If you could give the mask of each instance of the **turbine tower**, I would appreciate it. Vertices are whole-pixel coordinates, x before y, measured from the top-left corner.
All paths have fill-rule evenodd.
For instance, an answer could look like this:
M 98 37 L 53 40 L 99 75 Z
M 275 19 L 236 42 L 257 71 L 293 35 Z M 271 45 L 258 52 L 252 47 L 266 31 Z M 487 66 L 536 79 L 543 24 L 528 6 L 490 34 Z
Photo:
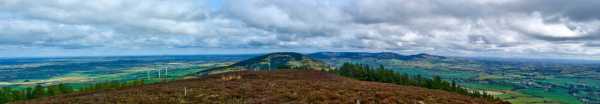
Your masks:
M 159 80 L 161 77 L 161 71 L 162 70 L 158 69 L 158 76 Z
M 168 67 L 165 67 L 165 78 L 169 79 L 168 78 Z
M 271 61 L 270 57 L 267 57 L 267 60 L 268 64 L 267 62 L 268 66 L 268 71 L 271 71 Z

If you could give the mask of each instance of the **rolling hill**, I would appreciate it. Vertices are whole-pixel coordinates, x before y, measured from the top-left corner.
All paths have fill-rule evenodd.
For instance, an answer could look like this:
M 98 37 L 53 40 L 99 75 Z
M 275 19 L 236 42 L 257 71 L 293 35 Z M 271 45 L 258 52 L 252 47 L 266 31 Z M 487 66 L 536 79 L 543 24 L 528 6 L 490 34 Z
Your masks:
M 361 81 L 337 76 L 333 74 L 314 70 L 288 70 L 266 71 L 253 71 L 247 70 L 234 72 L 209 75 L 198 78 L 174 81 L 170 82 L 117 89 L 83 93 L 70 94 L 44 98 L 20 102 L 15 102 L 18 104 L 38 104 L 69 103 L 87 104 L 114 103 L 161 104 L 174 104 L 178 103 L 189 104 L 205 103 L 216 104 L 224 103 L 229 104 L 233 103 L 237 104 L 246 103 L 253 104 L 257 103 L 266 104 L 297 103 L 303 104 L 312 103 L 353 104 L 361 103 L 372 104 L 378 103 L 393 104 L 494 104 L 502 102 L 489 102 L 485 100 L 439 90 L 434 90 L 416 87 L 374 82 Z
M 214 68 L 198 72 L 199 75 L 193 78 L 153 84 L 137 86 L 76 93 L 43 98 L 20 102 L 15 102 L 24 104 L 53 103 L 81 103 L 85 104 L 108 103 L 141 103 L 145 104 L 204 103 L 268 103 L 276 104 L 283 103 L 379 103 L 417 104 L 494 104 L 506 102 L 496 102 L 488 100 L 445 91 L 387 83 L 361 81 L 336 75 L 325 71 L 333 69 L 326 64 L 311 57 L 326 58 L 340 57 L 347 58 L 388 58 L 414 60 L 441 58 L 437 56 L 422 54 L 405 56 L 393 53 L 341 53 L 318 53 L 307 55 L 291 52 L 280 52 L 262 55 L 235 63 L 227 66 Z
M 452 57 L 433 55 L 424 53 L 411 55 L 405 55 L 396 53 L 388 52 L 371 53 L 367 52 L 318 52 L 307 55 L 309 56 L 332 65 L 338 65 L 338 66 L 342 63 L 349 62 L 366 64 L 375 65 L 384 65 L 392 67 L 415 68 L 427 69 L 431 69 L 438 70 L 436 69 L 460 70 L 480 71 L 485 68 L 477 67 L 482 65 L 480 61 L 468 59 L 460 57 Z
M 432 60 L 436 60 L 447 59 L 447 57 L 442 56 L 432 55 L 424 53 L 412 55 L 403 55 L 395 53 L 389 52 L 370 53 L 366 52 L 316 52 L 318 53 L 313 53 L 308 55 L 308 56 L 319 59 L 338 59 L 342 58 L 355 59 L 364 59 L 368 58 L 379 59 L 388 59 L 409 60 L 425 60 L 427 59 Z
M 202 75 L 227 72 L 233 71 L 252 70 L 256 71 L 261 70 L 265 71 L 283 69 L 290 69 L 313 70 L 327 70 L 331 69 L 327 64 L 321 61 L 314 59 L 309 56 L 300 53 L 290 52 L 275 52 L 277 53 L 272 53 L 264 55 L 259 56 L 238 62 L 228 66 L 214 68 L 198 72 L 198 74 Z

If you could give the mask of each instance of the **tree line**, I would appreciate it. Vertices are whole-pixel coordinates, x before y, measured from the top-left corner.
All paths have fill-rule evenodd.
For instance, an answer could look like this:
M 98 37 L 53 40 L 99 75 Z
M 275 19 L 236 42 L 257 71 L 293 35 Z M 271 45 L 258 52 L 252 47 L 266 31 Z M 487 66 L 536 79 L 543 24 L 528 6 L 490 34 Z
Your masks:
M 494 101 L 501 101 L 500 99 L 496 98 L 491 95 L 484 92 L 478 91 L 470 91 L 460 86 L 454 81 L 449 82 L 444 80 L 442 80 L 440 76 L 433 76 L 431 79 L 423 77 L 420 75 L 411 75 L 398 73 L 391 70 L 387 69 L 381 64 L 377 69 L 365 64 L 361 64 L 345 63 L 340 67 L 330 72 L 332 72 L 342 76 L 349 77 L 355 79 L 367 81 L 373 81 L 378 82 L 391 83 L 401 85 L 407 85 L 427 88 L 430 89 L 437 89 L 452 92 L 474 97 L 483 98 L 487 100 Z
M 132 81 L 116 81 L 104 82 L 96 83 L 81 87 L 77 88 L 64 84 L 60 84 L 44 86 L 38 84 L 32 87 L 21 88 L 17 88 L 9 87 L 0 88 L 0 104 L 4 104 L 4 103 L 16 101 L 33 99 L 38 98 L 58 95 L 79 92 L 92 92 L 96 91 L 103 90 L 117 89 L 126 87 L 142 85 L 145 83 L 144 80 L 134 80 Z

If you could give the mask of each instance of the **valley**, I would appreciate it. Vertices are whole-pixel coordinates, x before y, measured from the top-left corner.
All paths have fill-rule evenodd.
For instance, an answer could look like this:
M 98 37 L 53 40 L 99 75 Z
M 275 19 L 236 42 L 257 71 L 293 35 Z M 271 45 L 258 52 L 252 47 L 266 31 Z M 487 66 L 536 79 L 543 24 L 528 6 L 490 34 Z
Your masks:
M 163 73 L 162 78 L 173 79 L 179 79 L 204 69 L 227 65 L 255 55 L 232 55 L 228 56 L 212 55 L 198 55 L 194 56 L 141 56 L 119 57 L 87 57 L 65 58 L 35 58 L 13 59 L 0 59 L 0 87 L 26 87 L 40 84 L 43 85 L 49 85 L 61 83 L 71 84 L 77 86 L 87 83 L 92 83 L 114 81 L 123 81 L 140 79 L 153 80 L 158 79 L 159 71 Z
M 496 60 L 438 56 L 425 54 L 411 55 L 403 55 L 392 53 L 366 53 L 358 52 L 354 53 L 342 52 L 321 52 L 307 55 L 317 60 L 312 60 L 300 57 L 292 58 L 294 59 L 271 57 L 266 60 L 258 60 L 248 61 L 244 64 L 233 64 L 239 61 L 249 59 L 259 55 L 204 55 L 182 56 L 148 56 L 114 57 L 43 58 L 0 59 L 0 86 L 20 89 L 37 85 L 50 85 L 62 83 L 75 88 L 81 87 L 91 84 L 103 82 L 116 81 L 144 80 L 148 83 L 163 80 L 172 80 L 185 79 L 189 76 L 194 75 L 230 65 L 239 67 L 227 67 L 231 70 L 237 70 L 241 67 L 247 67 L 251 70 L 262 69 L 275 69 L 283 67 L 290 68 L 320 68 L 324 67 L 333 68 L 347 62 L 366 64 L 373 66 L 383 65 L 387 68 L 392 69 L 396 72 L 411 75 L 421 75 L 426 77 L 439 76 L 448 81 L 454 81 L 462 86 L 471 90 L 484 91 L 506 101 L 517 104 L 594 104 L 600 101 L 600 75 L 599 66 L 595 62 L 567 63 L 553 62 Z M 168 67 L 168 72 L 164 73 L 158 78 L 158 70 L 164 70 Z M 330 65 L 319 65 L 317 61 L 325 62 Z M 297 66 L 306 64 L 311 66 Z
M 531 60 L 527 61 L 503 60 L 491 60 L 447 57 L 443 58 L 437 57 L 424 57 L 420 59 L 397 58 L 383 59 L 378 57 L 390 56 L 399 57 L 385 53 L 341 53 L 315 53 L 314 55 L 322 56 L 321 60 L 338 65 L 347 62 L 363 63 L 373 65 L 383 65 L 392 69 L 400 73 L 405 73 L 414 75 L 435 76 L 440 76 L 448 80 L 453 80 L 468 88 L 475 90 L 483 90 L 492 92 L 499 98 L 518 104 L 546 104 L 550 103 L 561 104 L 595 104 L 600 102 L 600 67 L 597 62 L 590 61 L 586 61 L 579 63 L 568 63 L 548 62 Z M 337 54 L 323 57 L 323 54 Z M 416 56 L 403 56 L 406 57 L 418 57 Z

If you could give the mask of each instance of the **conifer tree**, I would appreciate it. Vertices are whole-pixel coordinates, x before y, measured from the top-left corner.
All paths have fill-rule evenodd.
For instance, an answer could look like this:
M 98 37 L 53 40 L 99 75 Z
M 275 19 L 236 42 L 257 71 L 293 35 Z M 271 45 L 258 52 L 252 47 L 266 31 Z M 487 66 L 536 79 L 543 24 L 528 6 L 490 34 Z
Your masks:
M 44 87 L 40 85 L 36 85 L 33 89 L 31 96 L 31 98 L 37 98 L 42 97 L 46 95 L 46 92 Z
M 470 96 L 484 98 L 490 100 L 499 100 L 484 92 L 476 91 L 470 91 L 457 85 L 455 81 L 450 82 L 442 80 L 441 76 L 434 76 L 430 79 L 422 77 L 421 75 L 417 75 L 411 76 L 405 73 L 403 74 L 394 72 L 394 71 L 386 69 L 384 66 L 380 65 L 379 68 L 372 68 L 368 65 L 347 63 L 343 63 L 342 66 L 332 72 L 342 76 L 344 76 L 360 80 L 373 81 L 398 84 L 403 85 L 409 85 L 423 87 L 431 89 L 438 89 Z
M 73 92 L 73 89 L 69 87 L 62 83 L 57 85 L 60 92 L 63 93 L 69 93 Z
M 53 96 L 58 95 L 62 93 L 60 90 L 58 85 L 51 85 L 47 87 L 47 95 L 45 96 Z
M 32 91 L 33 93 L 33 88 L 31 87 L 27 87 L 25 90 L 20 92 L 18 96 L 19 99 L 18 100 L 33 99 L 34 97 Z
M 9 99 L 8 92 L 10 91 L 5 91 L 4 89 L 0 89 L 0 104 L 2 104 L 7 102 L 9 101 L 8 97 Z

